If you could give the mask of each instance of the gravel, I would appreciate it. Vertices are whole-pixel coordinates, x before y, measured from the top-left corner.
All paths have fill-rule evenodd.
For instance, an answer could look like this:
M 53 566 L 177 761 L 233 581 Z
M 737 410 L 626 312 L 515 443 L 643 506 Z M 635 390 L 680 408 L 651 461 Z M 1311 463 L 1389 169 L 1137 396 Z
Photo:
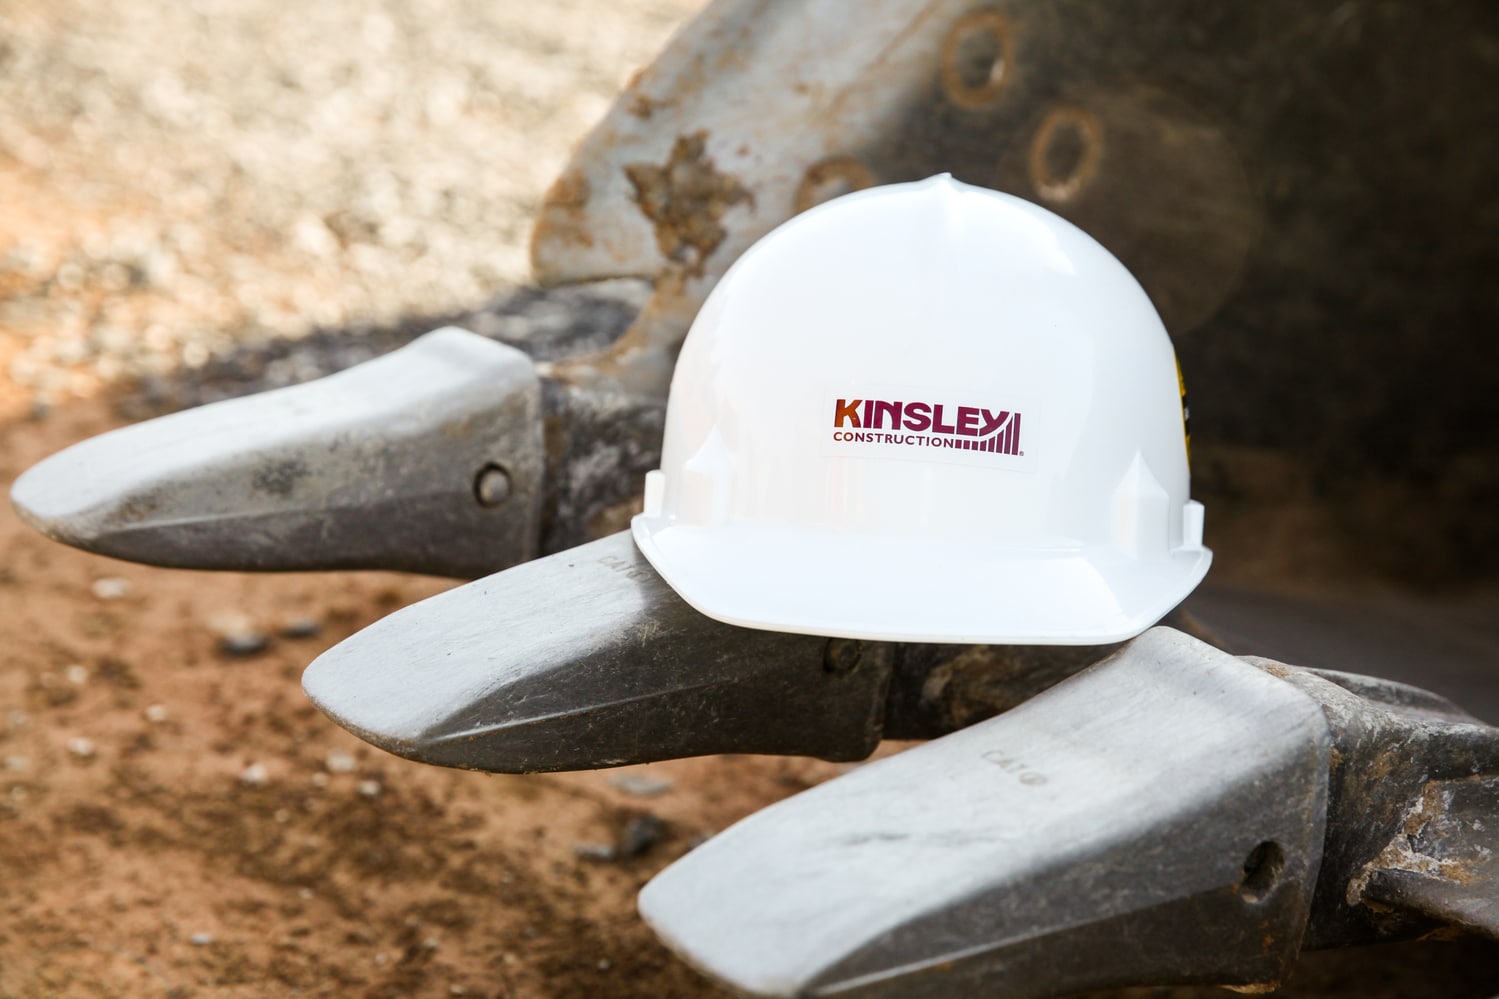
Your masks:
M 628 795 L 636 797 L 655 797 L 666 793 L 674 787 L 673 781 L 637 774 L 623 774 L 611 778 L 609 782 L 612 787 Z
M 202 0 L 113 4 L 98 0 L 18 0 L 0 6 L 0 197 L 8 207 L 0 216 L 0 363 L 20 412 L 96 391 L 103 384 L 210 365 L 244 343 L 302 337 L 316 331 L 393 327 L 405 319 L 470 313 L 528 280 L 528 228 L 541 195 L 563 165 L 573 143 L 602 115 L 625 79 L 652 57 L 699 0 L 565 0 L 543 5 L 491 0 L 334 0 L 294 7 L 271 0 Z
M 318 636 L 322 630 L 321 622 L 313 617 L 295 617 L 285 622 L 282 626 L 279 633 L 281 637 L 289 639 L 304 639 Z
M 219 649 L 225 655 L 232 658 L 243 658 L 257 655 L 269 648 L 270 640 L 268 636 L 259 632 L 244 632 L 225 635 L 219 639 Z
M 575 855 L 582 860 L 599 863 L 619 862 L 640 857 L 653 848 L 667 834 L 667 826 L 664 820 L 651 812 L 642 812 L 630 816 L 619 833 L 616 842 L 610 844 L 593 842 L 575 843 L 572 848 Z
M 117 600 L 126 597 L 130 591 L 130 585 L 127 580 L 116 577 L 106 577 L 93 581 L 91 588 L 93 595 L 99 600 Z

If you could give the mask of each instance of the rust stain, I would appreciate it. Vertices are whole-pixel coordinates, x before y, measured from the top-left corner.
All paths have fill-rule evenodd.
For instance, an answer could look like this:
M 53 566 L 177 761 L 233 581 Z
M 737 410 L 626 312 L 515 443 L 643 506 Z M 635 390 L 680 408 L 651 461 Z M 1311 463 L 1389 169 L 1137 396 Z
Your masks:
M 589 200 L 591 193 L 590 184 L 582 172 L 576 169 L 568 169 L 558 176 L 544 196 L 544 203 L 562 208 L 573 209 L 582 207 Z
M 563 242 L 585 247 L 593 247 L 594 239 L 584 213 L 592 193 L 590 184 L 583 172 L 575 167 L 571 167 L 558 176 L 544 196 L 539 217 L 531 237 L 531 256 L 533 263 L 542 260 L 545 255 L 543 248 L 548 242 Z
M 1102 127 L 1098 117 L 1079 107 L 1063 106 L 1054 109 L 1046 116 L 1031 143 L 1028 159 L 1028 170 L 1033 187 L 1043 200 L 1055 203 L 1065 203 L 1074 199 L 1096 175 L 1101 155 L 1103 136 Z
M 943 43 L 941 58 L 941 80 L 944 93 L 953 104 L 967 110 L 981 110 L 993 104 L 1004 90 L 1014 58 L 1012 38 L 1007 19 L 996 11 L 978 10 L 964 15 L 951 28 Z M 968 51 L 975 43 L 984 47 L 976 54 Z
M 689 275 L 701 274 L 705 262 L 728 235 L 720 221 L 729 208 L 741 202 L 753 203 L 753 196 L 736 178 L 720 172 L 706 152 L 707 131 L 698 131 L 677 139 L 665 164 L 629 164 L 623 169 L 635 192 L 635 200 L 641 211 L 653 224 L 657 243 L 664 256 L 682 266 Z
M 876 182 L 874 174 L 864 164 L 854 157 L 844 155 L 827 158 L 812 165 L 807 171 L 797 189 L 794 200 L 795 213 L 799 214 L 832 198 L 873 186 Z
M 658 100 L 639 92 L 630 95 L 625 104 L 625 109 L 627 113 L 642 120 L 649 120 L 654 114 L 657 109 L 666 106 L 669 102 Z

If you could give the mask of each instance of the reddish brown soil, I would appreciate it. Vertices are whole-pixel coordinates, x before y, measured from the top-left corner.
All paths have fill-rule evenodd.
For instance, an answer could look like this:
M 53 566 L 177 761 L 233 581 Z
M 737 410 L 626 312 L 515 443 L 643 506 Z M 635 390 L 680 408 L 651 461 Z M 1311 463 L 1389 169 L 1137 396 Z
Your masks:
M 0 516 L 0 999 L 61 996 L 162 997 L 338 996 L 681 997 L 720 995 L 661 948 L 635 915 L 633 896 L 643 883 L 700 838 L 781 797 L 836 774 L 839 767 L 810 760 L 734 757 L 681 761 L 636 769 L 674 786 L 656 798 L 633 797 L 611 783 L 622 771 L 523 777 L 490 776 L 421 766 L 368 748 L 320 715 L 299 691 L 300 670 L 321 650 L 395 608 L 443 589 L 445 581 L 373 573 L 270 576 L 184 572 L 125 564 L 64 548 L 24 528 L 6 505 Z M 1303 996 L 1484 996 L 1495 988 L 1493 949 L 1412 946 L 1307 957 L 1287 994 Z M 112 425 L 104 403 L 91 402 L 0 426 L 0 490 L 45 454 Z M 219 651 L 218 621 L 238 614 L 272 635 L 290 620 L 312 616 L 323 625 L 316 638 L 277 638 L 263 654 L 237 659 Z M 640 858 L 614 863 L 584 860 L 574 846 L 615 841 L 631 818 L 647 810 L 666 821 L 665 837 Z M 127 581 L 128 594 L 103 600 L 93 585 L 106 577 Z M 1134 997 L 1227 994 L 1194 990 L 1136 990 Z
M 396 759 L 366 746 L 325 719 L 300 693 L 299 672 L 318 652 L 395 607 L 439 591 L 445 581 L 372 573 L 283 576 L 195 573 L 129 565 L 64 548 L 23 528 L 7 505 L 0 515 L 0 907 L 0 996 L 489 996 L 704 995 L 712 991 L 659 947 L 634 914 L 633 893 L 692 840 L 837 770 L 813 761 L 736 758 L 690 761 L 641 768 L 675 786 L 659 798 L 633 798 L 610 784 L 614 772 L 507 778 L 436 769 Z M 103 405 L 89 403 L 0 430 L 0 490 L 44 454 L 109 426 Z M 231 658 L 219 651 L 214 621 L 228 611 L 272 632 L 289 619 L 311 615 L 325 626 L 316 639 L 278 639 L 257 657 Z M 579 859 L 575 844 L 613 841 L 631 816 L 647 807 L 667 822 L 666 837 L 641 859 L 606 864 Z M 127 596 L 102 601 L 91 588 L 102 577 L 128 581 Z M 353 772 L 329 773 L 329 751 L 352 754 Z M 258 786 L 242 779 L 257 764 L 266 774 Z M 92 755 L 76 753 L 79 738 L 92 742 Z

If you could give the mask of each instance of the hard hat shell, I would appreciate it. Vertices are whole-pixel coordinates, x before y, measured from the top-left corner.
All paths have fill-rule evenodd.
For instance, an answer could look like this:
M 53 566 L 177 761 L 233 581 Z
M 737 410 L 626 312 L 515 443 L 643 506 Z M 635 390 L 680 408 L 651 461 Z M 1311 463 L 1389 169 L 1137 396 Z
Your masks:
M 881 640 L 1046 644 L 1101 644 L 1136 636 L 1182 600 L 1206 574 L 1212 554 L 1201 545 L 1201 506 L 1190 499 L 1184 420 L 1173 346 L 1151 302 L 1127 270 L 1089 235 L 1034 204 L 942 177 L 849 194 L 792 219 L 747 250 L 710 295 L 684 342 L 669 395 L 661 469 L 647 476 L 645 510 L 631 523 L 638 547 L 673 588 L 700 612 L 726 623 L 789 632 Z

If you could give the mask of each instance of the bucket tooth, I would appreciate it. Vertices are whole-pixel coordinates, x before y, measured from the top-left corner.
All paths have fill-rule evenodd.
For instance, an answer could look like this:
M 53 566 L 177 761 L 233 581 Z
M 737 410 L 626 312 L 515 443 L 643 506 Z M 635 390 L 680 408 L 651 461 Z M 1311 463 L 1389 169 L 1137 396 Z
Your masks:
M 1112 657 L 999 717 L 865 767 L 759 812 L 697 848 L 654 879 L 639 896 L 641 913 L 666 944 L 690 963 L 737 992 L 751 996 L 1040 997 L 1118 985 L 1200 983 L 1258 986 L 1281 980 L 1299 952 L 1322 852 L 1331 735 L 1317 700 L 1254 666 L 1169 629 L 1157 627 Z
M 23 520 L 54 540 L 111 557 L 178 568 L 248 570 L 382 568 L 471 578 L 532 557 L 537 548 L 544 467 L 540 382 L 525 353 L 458 328 L 444 328 L 380 358 L 316 381 L 176 413 L 92 438 L 50 457 L 23 474 L 12 487 L 11 500 Z
M 307 667 L 302 683 L 309 697 L 335 721 L 370 743 L 403 757 L 434 764 L 509 773 L 588 769 L 723 752 L 803 754 L 839 760 L 860 759 L 872 751 L 880 736 L 891 665 L 890 647 L 871 642 L 849 650 L 827 639 L 737 628 L 708 619 L 682 601 L 640 555 L 628 533 L 621 533 L 478 580 L 393 613 L 329 650 Z

